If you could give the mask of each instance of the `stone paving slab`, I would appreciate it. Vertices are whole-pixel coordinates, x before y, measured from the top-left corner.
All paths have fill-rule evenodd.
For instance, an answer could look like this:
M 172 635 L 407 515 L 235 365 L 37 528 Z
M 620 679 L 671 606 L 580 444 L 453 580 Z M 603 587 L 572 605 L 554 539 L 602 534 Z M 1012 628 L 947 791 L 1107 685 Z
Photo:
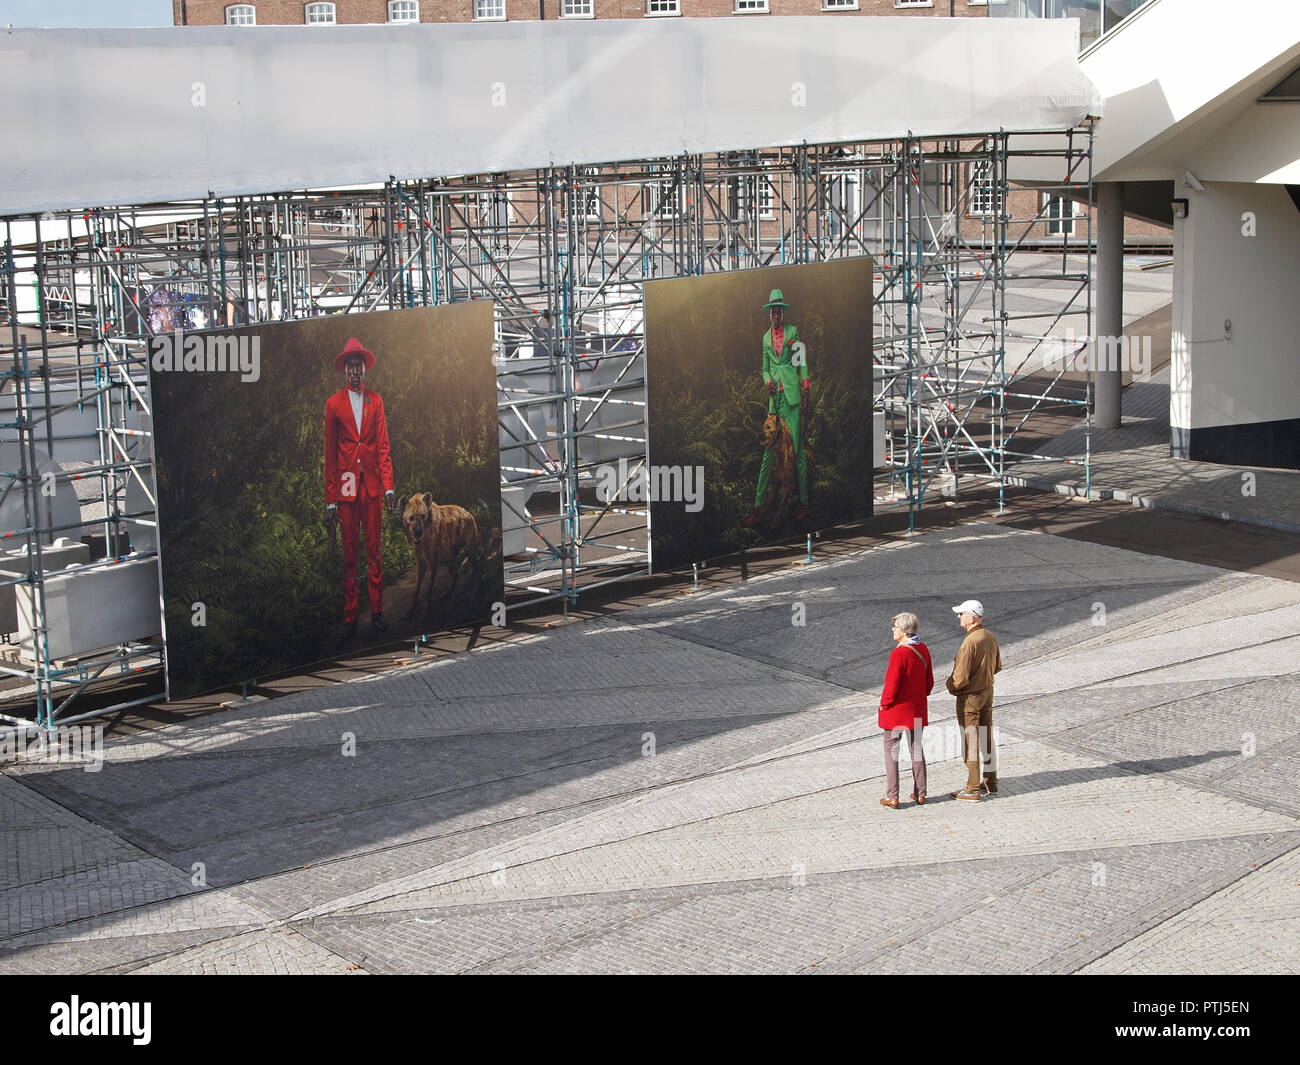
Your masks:
M 1112 498 L 1137 505 L 1229 520 L 1294 532 L 1300 531 L 1300 471 L 1233 466 L 1177 459 L 1170 456 L 1169 368 L 1152 373 L 1150 381 L 1130 383 L 1122 393 L 1123 424 L 1119 429 L 1092 430 L 1090 467 L 1051 461 L 1022 462 L 1007 469 L 1009 483 L 1048 490 L 1082 493 L 1088 488 L 1096 498 Z M 1078 426 L 1037 448 L 1042 455 L 1083 457 L 1085 450 L 1085 430 Z
M 196 888 L 190 893 L 157 901 L 114 908 L 105 906 L 93 915 L 45 927 L 5 939 L 3 949 L 17 953 L 51 943 L 88 945 L 99 942 L 193 933 L 215 928 L 243 929 L 264 924 L 269 919 L 265 911 L 241 901 L 228 892 L 209 888 Z
M 1015 783 L 995 800 L 971 805 L 945 798 L 901 813 L 885 810 L 876 803 L 883 790 L 879 781 L 837 783 L 823 779 L 817 792 L 788 770 L 778 779 L 747 785 L 743 776 L 718 788 L 751 806 L 730 813 L 720 812 L 655 831 L 652 826 L 664 817 L 694 816 L 696 810 L 626 811 L 622 825 L 561 826 L 544 839 L 510 844 L 457 863 L 372 889 L 370 894 L 395 896 L 384 906 L 409 908 L 438 901 L 453 904 L 598 893 L 640 886 L 674 886 L 790 876 L 793 864 L 801 862 L 808 875 L 934 861 L 961 861 L 989 857 L 1084 850 L 1118 841 L 1131 845 L 1300 830 L 1300 821 L 1149 776 L 1027 743 L 1014 749 Z M 936 796 L 959 786 L 965 775 L 958 762 L 936 766 Z M 332 902 L 330 910 L 357 908 L 364 900 L 356 897 Z M 436 882 L 427 888 L 418 883 L 427 878 Z M 563 852 L 545 856 L 555 846 Z
M 1177 779 L 1230 796 L 1245 798 L 1264 808 L 1300 815 L 1300 795 L 1296 794 L 1296 781 L 1300 779 L 1300 676 L 1266 678 L 1210 693 L 1164 703 L 1139 714 L 1126 715 L 1071 738 L 1079 750 L 1097 752 L 1146 764 L 1166 763 L 1177 766 L 1171 771 Z M 1197 758 L 1190 752 L 1205 752 Z
M 169 957 L 134 970 L 138 975 L 202 974 L 207 975 L 364 975 L 364 970 L 294 930 L 278 929 L 255 931 L 233 938 L 205 944 L 177 952 Z
M 52 972 L 81 975 L 112 975 L 128 972 L 192 947 L 224 940 L 247 930 L 243 927 L 227 927 L 219 925 L 207 925 L 193 930 L 129 936 L 123 935 L 99 939 L 50 940 L 26 946 L 0 946 L 0 975 L 40 975 Z
M 909 975 L 946 971 L 1069 972 L 1120 942 L 1120 927 L 1152 927 L 1296 844 L 1293 834 L 1087 851 L 1076 855 L 924 865 L 708 886 L 635 891 L 514 903 L 409 910 L 394 914 L 322 918 L 312 923 L 306 933 L 374 971 L 480 972 L 809 973 L 862 972 Z M 974 940 L 967 965 L 953 961 L 952 941 Z
M 1293 975 L 1300 972 L 1300 847 L 1276 859 L 1257 871 L 1110 951 L 1080 970 L 1088 974 L 1119 974 L 1244 972 Z
M 508 971 L 1076 971 L 1154 933 L 1180 914 L 1238 890 L 1300 844 L 1300 809 L 1288 798 L 1300 769 L 1296 639 L 1300 629 L 1300 591 L 1294 584 L 993 525 L 971 523 L 611 616 L 166 728 L 108 745 L 101 773 L 45 762 L 11 766 L 0 777 L 2 848 L 0 971 L 317 972 Z M 970 806 L 941 798 L 962 782 L 950 698 L 936 694 L 928 738 L 933 802 L 894 813 L 879 806 L 883 769 L 875 711 L 888 650 L 888 619 L 901 608 L 920 612 L 941 683 L 960 636 L 948 607 L 968 594 L 984 598 L 1005 653 L 996 709 L 1003 794 Z M 1189 922 L 1179 946 L 1234 972 L 1250 962 L 1222 946 L 1222 921 Z M 905 884 L 919 905 L 912 914 L 882 904 Z M 208 888 L 191 882 L 192 863 L 204 862 Z
M 323 919 L 303 926 L 304 934 L 342 956 L 353 959 L 374 973 L 459 973 L 499 970 L 502 964 L 519 957 L 545 959 L 549 951 L 561 952 L 575 940 L 604 933 L 655 908 L 653 904 L 611 901 L 596 905 L 584 903 L 544 907 L 495 908 L 471 914 L 413 913 L 375 917 L 347 917 Z
M 1300 604 L 1253 615 L 1249 642 L 1239 639 L 1240 623 L 1237 619 L 1214 620 L 1173 632 L 1139 637 L 1110 645 L 1102 655 L 1093 650 L 1060 656 L 1018 669 L 996 687 L 1004 698 L 1016 698 L 1059 690 L 1061 677 L 1068 674 L 1076 686 L 1171 681 L 1181 679 L 1248 678 L 1292 672 L 1300 659 Z
M 518 641 L 393 672 L 385 678 L 302 693 L 135 736 L 107 747 L 106 756 L 115 763 L 189 753 L 307 746 L 340 747 L 345 730 L 374 740 L 578 727 L 644 719 L 646 706 L 654 706 L 654 719 L 695 718 L 705 701 L 712 716 L 779 713 L 804 692 L 805 678 L 757 668 L 747 659 L 705 648 L 688 649 L 670 636 L 638 631 L 599 621 L 555 630 L 543 647 L 536 639 Z M 670 654 L 677 675 L 664 676 L 660 666 Z M 493 656 L 505 656 L 509 662 L 496 670 Z M 553 668 L 557 658 L 566 662 L 563 674 Z
M 109 911 L 121 910 L 195 891 L 188 877 L 167 863 L 130 844 L 112 832 L 83 819 L 6 775 L 0 775 L 0 822 L 4 827 L 0 843 L 0 944 L 10 937 Z M 66 771 L 87 777 L 79 768 Z
M 994 709 L 995 726 L 1002 727 L 1009 725 L 1029 736 L 1048 740 L 1055 745 L 1074 749 L 1099 727 L 1109 727 L 1119 716 L 1132 715 L 1140 720 L 1146 711 L 1156 707 L 1202 696 L 1231 696 L 1231 689 L 1242 686 L 1241 680 L 1220 681 L 1216 680 L 1129 686 L 1120 691 L 1104 684 L 1065 690 L 1038 696 L 1000 701 Z M 1196 752 L 1182 752 L 1193 757 Z M 1230 753 L 1237 753 L 1235 744 Z
M 1070 541 L 1028 534 L 1008 553 L 1007 529 L 981 524 L 936 533 L 874 551 L 855 563 L 831 562 L 820 580 L 793 581 L 778 573 L 749 582 L 745 593 L 724 592 L 699 597 L 692 611 L 680 602 L 639 610 L 636 616 L 662 633 L 742 654 L 776 668 L 785 668 L 854 690 L 878 691 L 890 648 L 887 635 L 889 618 L 903 608 L 917 613 L 938 669 L 950 664 L 963 636 L 950 609 L 954 603 L 975 594 L 983 600 L 992 630 L 1032 636 L 1024 651 L 1032 656 L 1094 634 L 1092 606 L 1104 586 L 1108 613 L 1147 610 L 1158 613 L 1176 602 L 1189 604 L 1205 593 L 1200 584 L 1243 579 L 1212 568 L 1137 556 L 1129 552 L 1094 545 L 1089 555 L 1069 551 Z M 1000 564 L 1015 575 L 989 582 L 987 554 L 1002 551 Z M 928 564 L 925 551 L 942 543 L 946 563 L 941 569 Z M 792 626 L 792 607 L 802 604 L 806 625 Z M 954 582 L 953 573 L 980 573 L 982 577 Z

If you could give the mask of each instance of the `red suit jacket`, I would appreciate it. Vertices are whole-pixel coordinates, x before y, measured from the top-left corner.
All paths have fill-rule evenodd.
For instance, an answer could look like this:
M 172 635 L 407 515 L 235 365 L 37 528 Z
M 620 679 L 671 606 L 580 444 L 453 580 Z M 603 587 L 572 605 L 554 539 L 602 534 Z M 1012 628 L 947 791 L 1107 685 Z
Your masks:
M 386 420 L 381 396 L 363 385 L 361 390 L 363 398 L 361 430 L 358 434 L 352 407 L 346 386 L 326 400 L 325 426 L 326 504 L 350 501 L 360 498 L 378 499 L 385 491 L 394 490 L 394 479 Z M 343 491 L 343 474 L 356 473 L 355 493 L 346 495 Z
M 897 645 L 891 653 L 881 699 L 878 722 L 881 729 L 903 728 L 912 729 L 918 720 L 922 726 L 928 724 L 928 695 L 933 689 L 934 679 L 929 651 L 925 644 L 919 642 L 913 645 Z

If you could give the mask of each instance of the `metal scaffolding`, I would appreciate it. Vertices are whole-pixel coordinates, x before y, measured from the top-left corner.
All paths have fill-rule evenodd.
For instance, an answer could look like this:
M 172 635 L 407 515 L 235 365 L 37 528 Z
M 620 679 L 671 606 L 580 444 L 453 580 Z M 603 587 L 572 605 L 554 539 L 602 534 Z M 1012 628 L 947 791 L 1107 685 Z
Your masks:
M 158 556 L 146 344 L 158 331 L 231 327 L 335 313 L 360 313 L 489 298 L 496 302 L 496 350 L 508 609 L 554 597 L 573 604 L 584 590 L 650 572 L 648 505 L 596 497 L 596 470 L 617 462 L 625 484 L 646 463 L 647 426 L 643 289 L 647 280 L 870 255 L 876 263 L 874 300 L 875 409 L 887 419 L 886 453 L 878 457 L 877 505 L 920 509 L 937 489 L 947 498 L 974 484 L 1005 487 L 1009 465 L 1035 460 L 1035 427 L 1088 416 L 1091 383 L 1043 354 L 1058 351 L 1063 323 L 1090 334 L 1091 216 L 1061 222 L 1060 204 L 1091 199 L 1091 126 L 1072 130 L 773 148 L 254 196 L 94 209 L 5 220 L 3 316 L 5 494 L 21 495 L 20 519 L 6 533 L 31 559 L 1 583 L 29 599 L 29 649 L 0 658 L 0 669 L 34 710 L 14 715 L 46 727 L 74 719 L 84 692 L 107 678 L 159 669 L 165 649 L 157 634 L 62 658 L 52 652 L 46 599 L 48 542 L 58 532 L 85 539 L 94 557 L 75 563 L 75 574 Z M 1059 161 L 1059 183 L 1025 192 L 1008 184 L 1008 167 L 1025 154 Z M 56 483 L 78 485 L 76 519 L 54 525 L 39 504 L 51 473 Z M 73 409 L 87 417 L 95 453 L 77 461 L 59 415 Z

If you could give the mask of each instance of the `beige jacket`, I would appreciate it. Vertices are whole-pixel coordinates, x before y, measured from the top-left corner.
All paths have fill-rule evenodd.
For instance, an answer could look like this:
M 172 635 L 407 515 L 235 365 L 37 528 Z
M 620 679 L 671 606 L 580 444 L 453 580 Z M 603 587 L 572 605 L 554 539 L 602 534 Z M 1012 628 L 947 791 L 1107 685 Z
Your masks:
M 967 705 L 992 703 L 994 676 L 1002 667 L 997 637 L 981 625 L 969 630 L 957 654 L 952 672 L 945 682 L 948 692 L 958 697 L 959 702 Z

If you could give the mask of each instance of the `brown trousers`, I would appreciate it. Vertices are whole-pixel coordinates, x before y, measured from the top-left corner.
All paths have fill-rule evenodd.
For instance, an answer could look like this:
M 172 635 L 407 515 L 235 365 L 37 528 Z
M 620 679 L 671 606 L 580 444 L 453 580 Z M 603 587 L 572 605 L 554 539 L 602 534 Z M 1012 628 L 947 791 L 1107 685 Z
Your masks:
M 963 758 L 967 768 L 967 778 L 965 789 L 968 793 L 979 793 L 981 784 L 981 755 L 984 762 L 983 779 L 989 782 L 992 788 L 997 787 L 997 759 L 993 733 L 993 690 L 989 689 L 957 696 L 957 720 L 962 733 Z
M 926 798 L 927 774 L 922 741 L 922 730 L 899 727 L 883 731 L 887 791 L 886 797 L 897 800 L 899 796 L 899 768 L 900 746 L 902 737 L 907 736 L 909 749 L 912 761 L 912 772 L 915 792 L 919 797 Z

